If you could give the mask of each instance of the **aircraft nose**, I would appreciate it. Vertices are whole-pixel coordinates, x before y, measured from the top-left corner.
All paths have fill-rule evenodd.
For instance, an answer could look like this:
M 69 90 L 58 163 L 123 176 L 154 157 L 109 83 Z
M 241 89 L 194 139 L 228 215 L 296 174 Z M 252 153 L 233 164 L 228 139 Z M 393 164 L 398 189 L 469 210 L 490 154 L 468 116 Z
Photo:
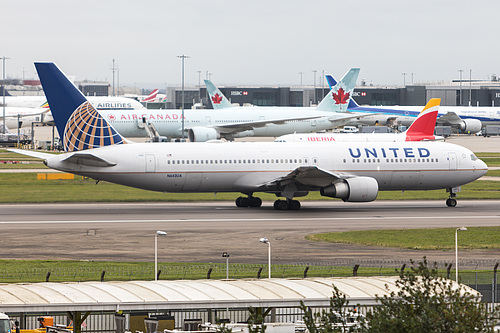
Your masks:
M 482 170 L 481 171 L 483 176 L 484 175 L 487 173 L 488 169 L 488 167 L 485 162 L 479 159 L 479 160 L 475 161 L 477 162 L 476 169 Z

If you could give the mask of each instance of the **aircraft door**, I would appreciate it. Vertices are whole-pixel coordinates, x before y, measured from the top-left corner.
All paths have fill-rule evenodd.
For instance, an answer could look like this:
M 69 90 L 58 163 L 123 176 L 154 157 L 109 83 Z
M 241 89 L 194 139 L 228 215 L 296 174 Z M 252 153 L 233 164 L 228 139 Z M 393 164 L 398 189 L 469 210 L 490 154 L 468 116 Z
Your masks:
M 456 153 L 452 152 L 450 152 L 449 154 L 448 152 L 449 169 L 450 170 L 457 170 L 457 160 Z
M 314 128 L 317 126 L 317 120 L 316 119 L 312 119 L 311 122 L 311 127 Z
M 156 166 L 155 155 L 153 154 L 146 154 L 145 157 L 146 169 L 146 173 L 152 173 L 156 171 Z
M 205 125 L 210 125 L 212 124 L 211 120 L 211 116 L 205 116 Z

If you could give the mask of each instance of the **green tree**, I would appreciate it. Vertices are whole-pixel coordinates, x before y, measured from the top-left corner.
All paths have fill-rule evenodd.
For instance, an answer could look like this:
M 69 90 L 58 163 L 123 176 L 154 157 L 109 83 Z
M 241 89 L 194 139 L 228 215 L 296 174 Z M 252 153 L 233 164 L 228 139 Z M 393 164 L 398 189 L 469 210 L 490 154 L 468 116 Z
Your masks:
M 360 328 L 359 324 L 363 324 L 363 321 L 352 322 L 355 317 L 355 313 L 346 310 L 349 303 L 345 295 L 333 284 L 333 295 L 330 299 L 329 309 L 318 312 L 314 312 L 301 301 L 301 309 L 304 313 L 303 319 L 309 333 L 323 333 L 346 332 L 358 332 Z
M 467 287 L 463 285 L 458 286 L 451 281 L 442 277 L 438 274 L 437 264 L 435 263 L 430 267 L 425 257 L 417 266 L 412 260 L 412 267 L 402 273 L 396 283 L 399 290 L 377 298 L 381 305 L 367 314 L 368 332 L 382 332 L 386 333 L 397 332 L 419 333 L 424 332 L 451 332 L 455 333 L 464 332 L 492 332 L 493 319 L 498 318 L 499 308 L 492 312 L 488 313 L 485 303 L 481 303 L 476 294 L 469 292 Z M 390 291 L 388 285 L 386 290 Z

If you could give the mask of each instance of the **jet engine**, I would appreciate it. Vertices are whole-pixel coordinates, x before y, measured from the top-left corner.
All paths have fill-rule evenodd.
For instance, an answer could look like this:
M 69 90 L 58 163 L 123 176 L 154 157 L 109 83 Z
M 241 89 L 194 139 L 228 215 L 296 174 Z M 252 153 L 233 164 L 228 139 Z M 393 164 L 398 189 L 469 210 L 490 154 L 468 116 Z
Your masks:
M 220 138 L 220 134 L 218 133 L 216 129 L 207 127 L 194 127 L 188 130 L 188 137 L 191 142 L 204 142 L 210 140 L 218 139 Z
M 367 202 L 375 200 L 378 194 L 378 183 L 374 178 L 366 177 L 356 177 L 344 179 L 340 182 L 329 185 L 320 189 L 320 195 L 335 198 L 339 198 L 347 202 Z
M 477 119 L 464 119 L 459 125 L 459 129 L 465 132 L 476 133 L 480 131 L 482 127 L 481 121 Z

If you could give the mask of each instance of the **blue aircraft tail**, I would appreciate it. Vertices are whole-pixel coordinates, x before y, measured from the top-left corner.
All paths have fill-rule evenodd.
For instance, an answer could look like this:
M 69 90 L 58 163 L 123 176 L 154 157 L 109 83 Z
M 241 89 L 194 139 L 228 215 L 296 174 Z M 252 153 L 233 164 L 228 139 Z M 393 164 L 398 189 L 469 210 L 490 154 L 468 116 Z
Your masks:
M 55 64 L 50 62 L 34 63 L 48 102 L 65 151 L 69 152 L 126 143 L 126 141 L 99 113 L 79 90 Z

